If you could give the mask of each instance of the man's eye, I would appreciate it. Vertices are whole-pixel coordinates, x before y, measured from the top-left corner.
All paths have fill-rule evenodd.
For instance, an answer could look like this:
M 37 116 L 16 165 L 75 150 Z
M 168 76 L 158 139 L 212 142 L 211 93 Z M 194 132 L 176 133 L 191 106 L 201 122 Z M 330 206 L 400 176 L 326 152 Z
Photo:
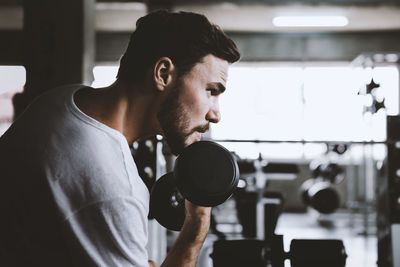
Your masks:
M 209 91 L 211 95 L 217 95 L 218 94 L 218 90 L 211 88 L 207 89 L 207 91 Z

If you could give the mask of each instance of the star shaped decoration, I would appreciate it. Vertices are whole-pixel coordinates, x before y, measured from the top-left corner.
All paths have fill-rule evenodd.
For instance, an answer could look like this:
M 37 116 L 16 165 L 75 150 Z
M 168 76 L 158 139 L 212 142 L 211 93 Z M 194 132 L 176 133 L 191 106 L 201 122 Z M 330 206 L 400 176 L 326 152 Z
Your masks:
M 385 101 L 383 98 L 382 102 L 380 102 L 374 99 L 373 105 L 374 111 L 374 113 L 378 112 L 380 109 L 385 108 L 386 108 L 385 105 Z
M 371 94 L 373 90 L 380 87 L 380 84 L 376 84 L 373 79 L 374 78 L 372 78 L 370 83 L 366 85 L 366 92 L 367 94 Z

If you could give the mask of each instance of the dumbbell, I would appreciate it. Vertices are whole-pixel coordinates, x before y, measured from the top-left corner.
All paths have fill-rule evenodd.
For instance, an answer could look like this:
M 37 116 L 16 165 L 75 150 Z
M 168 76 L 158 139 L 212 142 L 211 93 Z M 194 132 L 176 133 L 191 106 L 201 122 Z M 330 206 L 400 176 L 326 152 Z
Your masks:
M 333 185 L 329 181 L 321 179 L 309 179 L 304 182 L 300 188 L 301 196 L 303 203 L 312 207 L 319 212 L 324 214 L 328 214 L 332 213 L 339 208 L 340 204 L 340 198 L 339 194 Z
M 344 172 L 343 168 L 336 163 L 328 162 L 321 162 L 321 160 L 315 160 L 310 163 L 310 168 L 313 174 L 313 178 L 306 180 L 302 185 L 300 189 L 302 199 L 304 204 L 308 205 L 312 207 L 316 210 L 321 213 L 328 214 L 332 213 L 339 208 L 340 204 L 340 198 L 339 194 L 333 184 L 338 184 L 343 181 L 344 177 Z
M 226 266 L 235 267 L 249 266 L 256 267 L 263 267 L 267 266 L 278 267 L 285 267 L 285 260 L 290 260 L 290 267 L 344 267 L 346 264 L 347 256 L 345 248 L 342 240 L 328 239 L 321 240 L 315 239 L 292 239 L 289 252 L 284 252 L 283 235 L 275 235 L 267 240 L 248 239 L 238 240 L 218 240 L 213 243 L 213 251 L 210 257 L 212 258 L 214 267 L 222 267 Z
M 184 200 L 186 199 L 197 205 L 207 207 L 213 207 L 221 204 L 229 198 L 236 188 L 239 180 L 239 169 L 236 161 L 229 151 L 222 146 L 214 142 L 208 141 L 199 141 L 188 146 L 183 151 L 176 159 L 173 172 L 169 172 L 156 181 L 151 191 L 150 204 L 150 213 L 161 225 L 170 230 L 179 231 L 182 227 L 185 217 L 185 213 Z

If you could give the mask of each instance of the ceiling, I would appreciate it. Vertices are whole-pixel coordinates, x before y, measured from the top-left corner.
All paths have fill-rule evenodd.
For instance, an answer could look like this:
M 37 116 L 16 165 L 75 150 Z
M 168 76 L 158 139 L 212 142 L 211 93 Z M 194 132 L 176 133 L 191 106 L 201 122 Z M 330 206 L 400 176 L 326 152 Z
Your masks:
M 242 61 L 299 61 L 303 62 L 320 61 L 351 61 L 359 55 L 368 52 L 386 52 L 390 53 L 399 52 L 400 34 L 400 0 L 331 0 L 319 1 L 305 0 L 301 1 L 281 0 L 235 0 L 231 1 L 209 0 L 163 0 L 131 1 L 121 0 L 117 1 L 105 0 L 98 0 L 95 5 L 96 53 L 96 62 L 114 62 L 118 61 L 125 48 L 126 44 L 138 18 L 157 8 L 191 11 L 205 14 L 211 21 L 221 26 L 237 44 L 242 54 Z M 23 60 L 23 0 L 0 0 L 0 64 L 20 64 Z M 283 15 L 340 15 L 348 17 L 349 23 L 347 27 L 286 28 L 273 26 L 272 18 Z M 40 4 L 50 0 L 38 0 Z M 58 0 L 63 2 L 68 4 L 68 0 Z
M 203 5 L 181 5 L 174 8 L 176 10 L 183 10 L 197 12 L 206 14 L 209 19 L 219 25 L 225 30 L 230 31 L 261 32 L 293 32 L 316 31 L 360 31 L 400 29 L 400 7 L 396 6 L 347 6 L 298 4 L 282 5 L 248 5 L 242 6 L 233 4 L 221 3 L 223 4 Z M 275 27 L 272 23 L 272 19 L 277 16 L 332 16 L 336 16 L 340 15 L 345 16 L 349 19 L 349 24 L 345 27 L 319 27 L 315 28 L 295 27 Z
M 226 2 L 215 0 L 192 0 L 189 5 L 187 1 L 174 0 L 170 2 L 169 8 L 176 11 L 180 10 L 196 12 L 204 14 L 213 22 L 219 25 L 226 31 L 239 32 L 319 32 L 342 31 L 372 31 L 400 29 L 400 0 L 354 0 L 350 1 L 334 0 L 325 1 L 253 0 L 238 0 Z M 133 30 L 137 19 L 147 13 L 147 4 L 142 2 L 125 2 L 99 1 L 96 5 L 96 30 L 101 31 L 109 31 L 124 32 Z M 350 23 L 345 27 L 318 27 L 314 28 L 290 27 L 275 27 L 272 23 L 272 19 L 276 16 L 285 16 L 288 15 L 307 16 L 336 15 L 346 16 Z M 0 7 L 0 29 L 22 29 L 23 23 L 23 9 L 18 0 L 5 0 Z M 157 4 L 160 0 L 153 0 L 148 2 Z

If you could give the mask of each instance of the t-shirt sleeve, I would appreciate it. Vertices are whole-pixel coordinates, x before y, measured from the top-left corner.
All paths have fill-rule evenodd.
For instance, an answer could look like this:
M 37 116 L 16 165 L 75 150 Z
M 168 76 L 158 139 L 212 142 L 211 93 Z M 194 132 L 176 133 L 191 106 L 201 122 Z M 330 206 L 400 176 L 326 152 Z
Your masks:
M 147 242 L 147 215 L 146 210 L 142 203 L 136 199 L 131 197 L 108 200 L 88 205 L 75 212 L 64 221 L 65 231 L 65 237 L 72 255 L 75 257 L 72 262 L 76 262 L 76 266 L 129 266 L 148 267 L 148 257 L 146 248 Z

